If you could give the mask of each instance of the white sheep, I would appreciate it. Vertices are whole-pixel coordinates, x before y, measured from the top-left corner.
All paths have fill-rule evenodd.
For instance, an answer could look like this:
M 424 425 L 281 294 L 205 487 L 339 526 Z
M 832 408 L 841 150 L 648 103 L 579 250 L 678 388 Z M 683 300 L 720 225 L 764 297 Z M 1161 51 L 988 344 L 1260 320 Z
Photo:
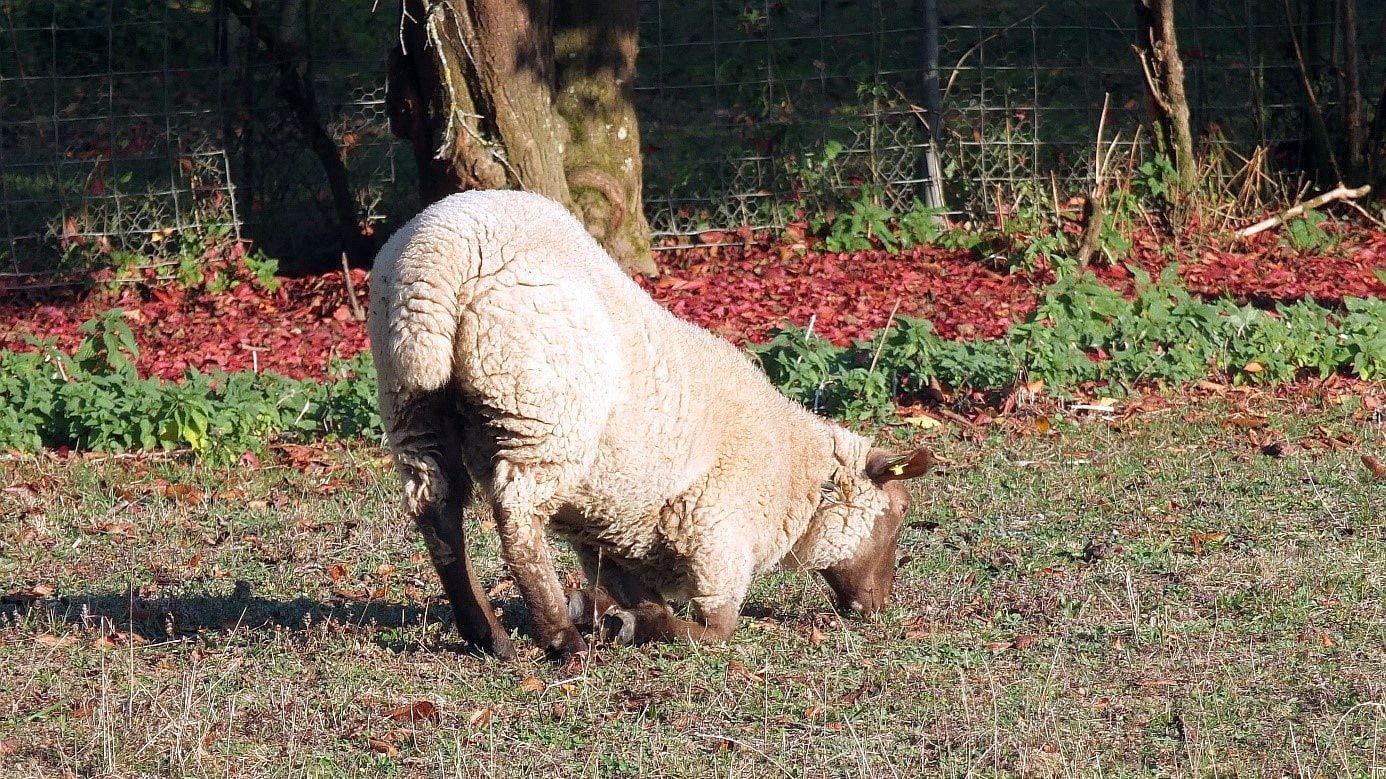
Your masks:
M 586 650 L 577 622 L 596 611 L 620 640 L 674 639 L 724 641 L 733 630 L 754 574 L 777 565 L 822 571 L 842 606 L 870 615 L 882 606 L 893 586 L 895 549 L 909 499 L 900 479 L 921 475 L 934 461 L 924 449 L 897 458 L 875 449 L 869 440 L 820 418 L 778 394 L 754 362 L 730 344 L 664 310 L 631 280 L 562 206 L 537 195 L 511 191 L 474 191 L 447 197 L 423 211 L 384 244 L 372 272 L 369 329 L 388 444 L 403 480 L 406 510 L 419 527 L 451 601 L 461 634 L 492 653 L 511 657 L 513 649 L 472 572 L 460 519 L 475 480 L 493 510 L 505 561 L 526 600 L 539 643 L 562 657 Z M 544 535 L 548 528 L 571 542 L 597 595 L 595 600 L 562 589 Z M 680 619 L 669 602 L 692 602 L 699 621 Z

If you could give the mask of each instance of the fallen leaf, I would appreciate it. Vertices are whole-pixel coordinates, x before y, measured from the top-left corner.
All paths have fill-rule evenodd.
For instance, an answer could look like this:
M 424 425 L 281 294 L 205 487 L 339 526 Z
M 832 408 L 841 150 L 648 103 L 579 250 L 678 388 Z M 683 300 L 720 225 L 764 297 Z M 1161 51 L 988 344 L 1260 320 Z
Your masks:
M 368 747 L 373 751 L 391 757 L 396 757 L 399 753 L 398 748 L 391 742 L 383 739 L 375 738 L 368 738 Z
M 737 678 L 755 683 L 764 683 L 764 677 L 752 671 L 743 663 L 733 660 L 728 663 L 726 673 L 728 678 Z
M 1361 458 L 1362 463 L 1370 472 L 1373 479 L 1378 480 L 1386 479 L 1386 466 L 1376 457 L 1372 455 L 1363 455 Z
M 1268 443 L 1261 447 L 1262 454 L 1272 457 L 1278 458 L 1285 457 L 1300 451 L 1301 447 L 1287 441 L 1281 440 Z
M 45 646 L 52 647 L 61 647 L 73 643 L 78 639 L 74 636 L 68 635 L 61 636 L 49 634 L 43 634 L 35 637 L 35 641 Z
M 519 684 L 520 689 L 526 692 L 535 693 L 543 692 L 546 688 L 546 684 L 538 678 L 533 676 L 526 676 Z
M 1228 537 L 1228 533 L 1219 531 L 1215 532 L 1209 532 L 1195 531 L 1190 534 L 1190 538 L 1194 554 L 1202 554 L 1204 545 L 1221 543 Z
M 1246 364 L 1243 368 L 1243 372 L 1255 374 L 1260 373 L 1264 370 L 1264 366 L 1257 362 L 1253 361 Z
M 808 640 L 811 646 L 818 647 L 826 641 L 826 636 L 816 625 L 812 627 Z
M 436 705 L 429 700 L 421 700 L 410 704 L 398 707 L 387 712 L 386 716 L 398 722 L 418 724 L 424 722 L 436 723 L 441 719 Z
M 1052 422 L 1047 418 L 1041 417 L 1034 420 L 1033 427 L 1035 431 L 1041 434 L 1048 434 L 1052 429 Z
M 333 563 L 328 567 L 327 572 L 329 577 L 333 582 L 337 582 L 346 577 L 348 572 L 344 564 L 338 563 Z
M 484 728 L 490 723 L 493 717 L 493 709 L 489 706 L 476 709 L 469 714 L 468 723 L 470 727 L 479 729 Z
M 1016 636 L 1014 643 L 1015 650 L 1024 650 L 1034 645 L 1038 640 L 1037 636 L 1030 634 L 1024 634 Z
M 921 414 L 916 416 L 907 417 L 903 419 L 905 423 L 923 430 L 934 429 L 932 428 L 940 427 L 942 423 L 938 420 L 930 416 Z
M 991 641 L 984 644 L 985 648 L 994 653 L 999 653 L 1010 649 L 1015 645 L 1010 641 Z
M 1268 422 L 1268 418 L 1264 416 L 1249 414 L 1239 414 L 1241 413 L 1228 416 L 1225 421 L 1226 425 L 1248 430 L 1262 428 L 1266 426 Z
M 192 485 L 182 484 L 169 484 L 163 490 L 164 497 L 179 505 L 198 505 L 202 503 L 203 497 L 202 491 Z

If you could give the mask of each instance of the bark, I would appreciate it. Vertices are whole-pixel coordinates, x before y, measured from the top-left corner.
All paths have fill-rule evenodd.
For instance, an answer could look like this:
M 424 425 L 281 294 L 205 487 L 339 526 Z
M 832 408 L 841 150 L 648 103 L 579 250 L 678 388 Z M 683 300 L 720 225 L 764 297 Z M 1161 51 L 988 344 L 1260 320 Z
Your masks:
M 1137 53 L 1144 71 L 1149 109 L 1155 126 L 1157 142 L 1163 152 L 1173 159 L 1183 190 L 1190 191 L 1197 182 L 1197 169 L 1194 157 L 1190 115 L 1184 84 L 1184 67 L 1178 51 L 1173 0 L 1135 0 L 1139 34 Z
M 564 154 L 564 165 L 571 196 L 571 207 L 598 241 L 629 271 L 653 275 L 656 270 L 650 255 L 650 229 L 643 213 L 641 145 L 633 92 L 637 51 L 638 8 L 635 0 L 597 0 L 563 3 L 558 14 L 554 40 L 558 88 L 557 111 L 567 125 L 569 139 Z
M 410 141 L 419 169 L 419 191 L 426 204 L 463 189 L 511 186 L 542 194 L 566 204 L 569 198 L 560 153 L 563 129 L 553 116 L 547 4 L 535 0 L 466 0 L 444 1 L 404 0 L 401 44 L 390 53 L 387 106 L 394 134 Z
M 1343 34 L 1343 117 L 1346 173 L 1351 181 L 1361 180 L 1365 174 L 1366 134 L 1365 118 L 1360 71 L 1360 52 L 1357 32 L 1358 28 L 1357 0 L 1340 0 L 1341 17 L 1340 21 Z
M 1308 127 L 1310 160 L 1319 181 L 1326 183 L 1341 181 L 1342 175 L 1334 151 L 1326 120 L 1314 86 L 1316 80 L 1311 69 L 1319 58 L 1306 54 L 1300 43 L 1300 35 L 1294 29 L 1294 22 L 1289 0 L 1285 0 L 1286 19 L 1291 23 L 1290 39 L 1303 92 L 1305 96 Z M 1313 2 L 1309 9 L 1311 23 L 1306 31 L 1306 39 L 1312 43 L 1319 39 L 1312 22 L 1319 10 L 1319 3 Z
M 562 3 L 557 30 L 550 27 L 554 13 L 547 0 L 402 0 L 401 44 L 390 54 L 387 105 L 394 134 L 409 141 L 418 164 L 420 197 L 428 204 L 459 190 L 511 187 L 546 195 L 569 207 L 625 269 L 652 273 L 648 225 L 643 214 L 639 133 L 632 101 L 638 17 L 635 0 Z

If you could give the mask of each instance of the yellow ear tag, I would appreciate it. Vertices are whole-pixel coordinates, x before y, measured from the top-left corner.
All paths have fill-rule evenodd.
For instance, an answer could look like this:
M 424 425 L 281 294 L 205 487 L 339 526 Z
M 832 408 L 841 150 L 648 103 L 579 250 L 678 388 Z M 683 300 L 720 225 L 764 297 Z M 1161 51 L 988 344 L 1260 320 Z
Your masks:
M 891 470 L 892 473 L 897 476 L 903 476 L 907 462 L 898 462 L 892 465 Z

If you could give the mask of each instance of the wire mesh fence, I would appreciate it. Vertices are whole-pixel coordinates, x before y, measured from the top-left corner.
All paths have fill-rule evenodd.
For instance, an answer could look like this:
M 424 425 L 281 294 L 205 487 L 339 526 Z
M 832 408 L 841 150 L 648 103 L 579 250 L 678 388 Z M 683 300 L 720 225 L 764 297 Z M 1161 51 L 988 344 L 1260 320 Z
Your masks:
M 298 62 L 313 93 L 312 111 L 343 155 L 362 226 L 385 230 L 418 209 L 412 154 L 390 135 L 384 108 L 384 57 L 398 30 L 394 7 L 284 0 L 252 4 L 279 44 L 269 52 L 227 0 L 0 0 L 0 287 L 15 287 L 104 266 L 164 266 L 185 260 L 209 238 L 245 236 L 276 256 L 336 255 L 340 235 L 320 160 L 281 92 L 283 63 Z M 897 211 L 910 206 L 924 182 L 922 152 L 929 140 L 919 102 L 924 18 L 912 0 L 642 0 L 637 98 L 645 147 L 645 199 L 651 224 L 667 245 L 702 230 L 774 225 L 866 195 Z M 982 214 L 1025 194 L 1073 191 L 1090 177 L 1097 126 L 1107 103 L 1106 137 L 1136 142 L 1147 98 L 1133 46 L 1136 24 L 1130 2 L 1084 0 L 1041 6 L 1019 0 L 938 0 L 944 119 L 941 174 L 949 207 Z M 1302 76 L 1310 80 L 1331 120 L 1343 99 L 1344 80 L 1334 58 L 1344 44 L 1334 17 L 1289 20 L 1284 4 L 1250 0 L 1186 0 L 1176 7 L 1194 127 L 1204 143 L 1244 153 L 1260 145 L 1289 168 L 1301 162 L 1306 112 Z M 1386 80 L 1386 8 L 1363 4 L 1357 32 L 1364 85 L 1377 92 Z M 1303 50 L 1304 74 L 1292 49 L 1291 34 Z

